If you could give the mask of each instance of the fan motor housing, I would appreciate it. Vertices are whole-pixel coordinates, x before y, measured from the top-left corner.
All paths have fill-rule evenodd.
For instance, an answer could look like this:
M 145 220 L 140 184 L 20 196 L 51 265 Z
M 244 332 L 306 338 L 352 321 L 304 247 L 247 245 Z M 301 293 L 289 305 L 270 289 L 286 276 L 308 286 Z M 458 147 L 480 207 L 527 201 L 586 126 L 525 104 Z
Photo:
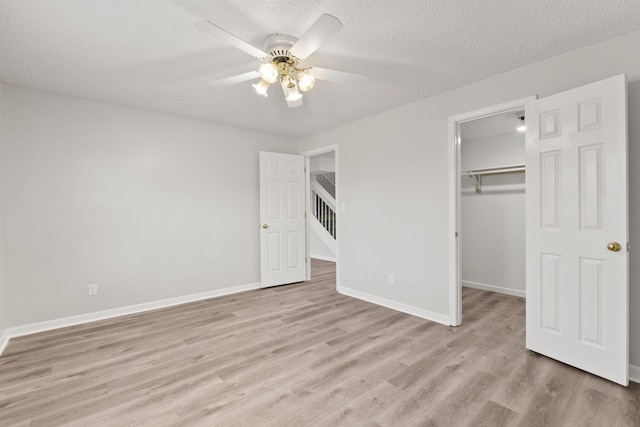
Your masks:
M 264 50 L 277 62 L 289 60 L 292 57 L 290 49 L 298 39 L 296 37 L 284 34 L 277 33 L 267 36 L 264 42 Z

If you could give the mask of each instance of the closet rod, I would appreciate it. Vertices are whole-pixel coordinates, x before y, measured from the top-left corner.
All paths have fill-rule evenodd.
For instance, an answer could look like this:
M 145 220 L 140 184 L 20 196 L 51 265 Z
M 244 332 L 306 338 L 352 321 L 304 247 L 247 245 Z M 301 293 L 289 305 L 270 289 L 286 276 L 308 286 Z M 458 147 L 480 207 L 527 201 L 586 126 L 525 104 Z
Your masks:
M 499 167 L 477 169 L 465 171 L 468 176 L 474 178 L 475 182 L 475 189 L 476 193 L 481 193 L 482 187 L 481 177 L 485 175 L 511 173 L 525 171 L 525 164 L 518 164 L 516 165 L 505 166 Z
M 525 171 L 525 164 L 518 164 L 514 165 L 498 167 L 486 168 L 470 170 L 465 171 L 465 174 L 468 174 L 470 176 L 476 176 L 492 174 L 510 173 L 515 172 Z

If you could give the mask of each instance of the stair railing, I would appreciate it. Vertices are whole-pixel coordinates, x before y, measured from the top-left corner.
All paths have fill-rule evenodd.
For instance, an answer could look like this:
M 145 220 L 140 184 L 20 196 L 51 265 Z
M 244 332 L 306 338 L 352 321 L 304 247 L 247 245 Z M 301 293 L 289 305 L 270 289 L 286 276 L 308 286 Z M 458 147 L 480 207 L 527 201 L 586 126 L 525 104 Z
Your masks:
M 316 182 L 313 182 L 311 187 L 312 197 L 312 211 L 314 216 L 328 233 L 335 239 L 336 237 L 336 225 L 335 200 L 321 185 Z

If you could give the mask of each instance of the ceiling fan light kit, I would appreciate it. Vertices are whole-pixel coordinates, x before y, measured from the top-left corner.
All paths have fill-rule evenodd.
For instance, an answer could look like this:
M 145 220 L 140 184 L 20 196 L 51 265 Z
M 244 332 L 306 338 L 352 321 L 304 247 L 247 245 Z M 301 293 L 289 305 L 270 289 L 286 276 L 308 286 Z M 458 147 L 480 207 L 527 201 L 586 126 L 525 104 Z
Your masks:
M 252 85 L 258 94 L 263 96 L 265 97 L 269 96 L 267 91 L 270 85 L 270 83 L 261 78 L 258 83 L 256 83 Z
M 230 85 L 242 82 L 259 76 L 260 80 L 252 85 L 258 94 L 267 97 L 270 85 L 279 81 L 289 107 L 294 108 L 302 105 L 303 92 L 308 91 L 314 87 L 316 78 L 321 78 L 325 80 L 352 82 L 365 76 L 344 72 L 318 68 L 319 73 L 314 76 L 311 72 L 314 67 L 298 65 L 330 38 L 342 29 L 342 24 L 337 18 L 323 13 L 303 35 L 300 39 L 284 34 L 271 34 L 264 41 L 265 52 L 239 38 L 221 27 L 209 21 L 203 21 L 196 24 L 197 28 L 263 61 L 257 72 L 250 72 L 209 82 L 214 85 Z
M 287 93 L 286 100 L 289 101 L 296 101 L 302 98 L 303 95 L 299 92 L 298 87 L 295 83 L 289 83 L 287 86 Z
M 308 90 L 312 89 L 315 83 L 315 78 L 313 75 L 308 72 L 302 71 L 303 72 L 298 72 L 298 85 L 300 90 L 304 92 L 308 91 Z
M 278 69 L 272 62 L 268 62 L 261 65 L 259 69 L 260 77 L 265 81 L 270 84 L 275 82 L 278 78 Z

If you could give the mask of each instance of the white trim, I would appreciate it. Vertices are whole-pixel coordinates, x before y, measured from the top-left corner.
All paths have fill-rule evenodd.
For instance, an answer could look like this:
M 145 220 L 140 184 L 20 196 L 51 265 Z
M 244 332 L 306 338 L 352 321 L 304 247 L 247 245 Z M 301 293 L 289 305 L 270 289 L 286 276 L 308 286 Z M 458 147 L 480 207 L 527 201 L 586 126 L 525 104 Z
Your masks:
M 522 290 L 518 290 L 511 288 L 502 287 L 475 282 L 467 281 L 462 280 L 461 283 L 463 287 L 467 287 L 477 289 L 499 293 L 508 295 L 513 296 L 524 298 L 526 297 L 526 291 Z
M 243 285 L 202 293 L 162 300 L 153 302 L 97 312 L 11 328 L 5 329 L 0 336 L 0 356 L 2 355 L 11 338 L 96 321 L 163 308 L 251 290 L 260 289 L 260 283 Z M 336 290 L 342 294 L 406 313 L 449 326 L 449 317 L 444 315 L 425 310 L 344 287 L 340 287 Z M 629 365 L 629 380 L 640 384 L 640 366 Z
M 334 212 L 337 210 L 336 202 L 329 192 L 322 187 L 316 180 L 311 182 L 311 190 L 316 192 L 323 200 L 323 201 L 329 205 Z
M 299 153 L 304 156 L 311 157 L 316 156 L 314 155 L 322 154 L 334 151 L 337 151 L 338 145 L 336 144 L 331 144 L 333 145 L 329 145 L 310 150 Z
M 311 258 L 325 261 L 336 262 L 336 257 L 327 256 L 315 254 L 312 253 L 310 256 Z
M 505 112 L 522 108 L 526 103 L 537 99 L 537 95 L 527 97 L 491 106 L 449 117 L 448 123 L 449 179 L 449 298 L 449 323 L 453 326 L 459 326 L 462 320 L 461 305 L 461 291 L 459 241 L 458 233 L 460 229 L 459 219 L 459 212 L 461 189 L 460 170 L 460 146 L 457 130 L 459 123 L 491 116 Z
M 261 288 L 259 283 L 253 283 L 251 284 L 243 285 L 220 289 L 206 292 L 145 303 L 79 315 L 30 324 L 9 328 L 5 333 L 10 338 L 22 336 L 91 322 L 132 314 L 149 311 L 212 298 Z
M 342 294 L 362 300 L 408 314 L 449 326 L 450 317 L 446 315 L 429 311 L 410 305 L 362 292 L 346 287 L 338 287 L 337 291 Z
M 457 132 L 457 123 L 454 117 L 450 117 L 448 121 L 449 135 L 448 145 L 449 159 L 449 246 L 449 318 L 449 325 L 458 327 L 461 323 L 461 291 L 458 279 L 460 275 L 458 259 L 459 250 L 458 247 L 458 232 L 460 225 L 458 214 L 458 207 L 461 195 L 458 191 L 461 186 L 461 180 L 458 170 L 458 166 L 460 153 Z
M 636 383 L 640 383 L 640 366 L 632 365 L 630 363 L 629 368 L 629 381 L 635 382 Z
M 0 357 L 8 344 L 11 337 L 8 329 L 5 329 L 0 336 Z
M 306 266 L 306 280 L 311 281 L 311 265 L 310 261 L 311 253 L 311 231 L 310 218 L 312 217 L 311 198 L 311 189 L 310 156 L 304 156 L 305 168 L 305 230 L 306 236 L 305 241 L 306 249 L 305 247 L 306 255 L 305 261 L 309 260 Z

